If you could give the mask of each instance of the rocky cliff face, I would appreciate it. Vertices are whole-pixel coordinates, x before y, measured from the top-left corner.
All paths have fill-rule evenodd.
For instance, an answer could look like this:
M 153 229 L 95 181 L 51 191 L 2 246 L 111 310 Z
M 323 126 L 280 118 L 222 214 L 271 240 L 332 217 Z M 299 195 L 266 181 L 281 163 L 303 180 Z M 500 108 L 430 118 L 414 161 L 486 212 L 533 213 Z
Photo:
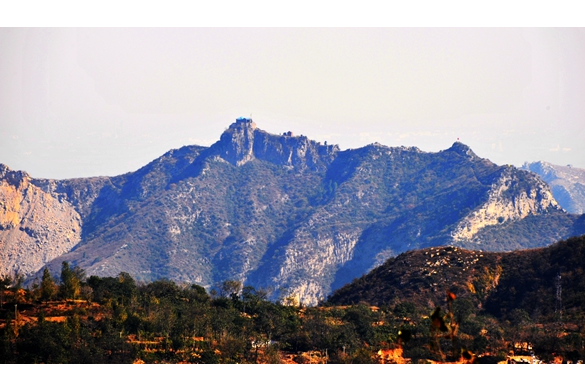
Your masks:
M 36 271 L 49 261 L 69 251 L 80 241 L 82 220 L 79 214 L 71 204 L 64 197 L 54 196 L 31 183 L 31 179 L 26 173 L 19 171 L 11 171 L 7 166 L 0 164 L 0 276 L 12 275 L 17 272 L 25 275 Z
M 3 269 L 12 270 L 16 267 L 28 273 L 38 270 L 50 259 L 49 267 L 57 274 L 63 260 L 82 267 L 91 275 L 114 276 L 121 272 L 130 272 L 136 279 L 147 281 L 164 278 L 211 287 L 230 278 L 252 286 L 270 289 L 275 297 L 282 294 L 298 295 L 305 304 L 315 304 L 331 292 L 380 264 L 389 257 L 412 249 L 449 244 L 454 241 L 487 249 L 494 245 L 529 247 L 549 239 L 537 231 L 520 244 L 501 240 L 517 222 L 536 216 L 543 225 L 554 215 L 557 226 L 568 225 L 562 231 L 569 235 L 575 220 L 560 217 L 565 214 L 556 204 L 546 184 L 535 175 L 508 167 L 501 167 L 477 156 L 461 142 L 439 153 L 426 153 L 411 147 L 388 147 L 376 143 L 359 149 L 340 151 L 336 145 L 324 145 L 293 134 L 274 135 L 258 129 L 251 120 L 240 118 L 225 131 L 218 142 L 209 147 L 188 146 L 169 152 L 137 171 L 110 178 L 93 178 L 58 181 L 27 178 L 19 181 L 6 168 L 1 180 L 3 192 L 2 237 L 8 232 L 21 232 L 19 238 L 2 238 L 3 253 L 12 253 L 1 260 Z M 25 227 L 47 233 L 42 243 L 26 233 Z M 494 227 L 500 230 L 486 234 L 482 233 Z
M 579 214 L 585 213 L 585 169 L 576 168 L 571 166 L 560 166 L 541 161 L 526 164 L 522 165 L 522 169 L 535 173 L 541 177 L 551 188 L 555 198 L 564 209 L 570 213 Z
M 211 153 L 235 165 L 240 166 L 254 159 L 261 159 L 281 166 L 303 170 L 308 169 L 323 172 L 334 159 L 339 149 L 338 145 L 322 145 L 318 142 L 313 141 L 304 136 L 293 136 L 292 134 L 286 133 L 281 136 L 270 134 L 257 128 L 255 124 L 249 119 L 240 118 L 222 134 L 220 141 L 210 148 Z
M 519 220 L 531 215 L 539 215 L 562 210 L 553 196 L 549 187 L 535 177 L 507 166 L 500 172 L 496 182 L 491 185 L 487 201 L 467 215 L 457 226 L 452 233 L 453 241 L 455 243 L 472 239 L 481 229 L 506 222 Z

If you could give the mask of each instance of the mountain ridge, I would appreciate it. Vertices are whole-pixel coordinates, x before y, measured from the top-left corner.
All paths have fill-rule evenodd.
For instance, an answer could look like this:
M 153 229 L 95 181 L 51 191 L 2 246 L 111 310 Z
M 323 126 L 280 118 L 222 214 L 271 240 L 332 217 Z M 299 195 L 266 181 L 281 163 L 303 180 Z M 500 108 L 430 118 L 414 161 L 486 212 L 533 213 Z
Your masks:
M 547 224 L 551 214 L 568 233 L 576 221 L 565 217 L 546 184 L 536 175 L 510 167 L 500 166 L 478 156 L 467 145 L 457 142 L 448 149 L 435 153 L 424 152 L 415 147 L 390 147 L 377 144 L 341 151 L 337 145 L 327 145 L 288 133 L 277 135 L 260 130 L 250 118 L 238 118 L 211 147 L 188 146 L 172 150 L 136 171 L 113 177 L 84 178 L 64 180 L 30 179 L 31 186 L 56 199 L 80 216 L 81 231 L 72 246 L 53 258 L 48 267 L 57 273 L 62 261 L 67 261 L 99 276 L 113 276 L 126 271 L 141 281 L 166 278 L 186 283 L 197 283 L 209 288 L 224 280 L 234 279 L 272 290 L 274 294 L 298 294 L 306 304 L 315 304 L 337 287 L 366 272 L 390 257 L 411 249 L 442 244 L 482 245 L 487 248 L 499 242 L 508 227 L 531 216 L 542 216 L 536 224 Z M 480 242 L 474 239 L 489 227 L 499 227 L 504 233 L 494 230 Z M 550 243 L 551 237 L 543 236 L 521 244 L 528 247 L 536 239 Z M 0 232 L 0 244 L 10 244 L 6 234 Z M 47 255 L 32 268 L 47 265 Z M 10 262 L 15 268 L 23 255 Z M 5 179 L 3 187 L 16 188 Z M 5 271 L 8 260 L 0 259 Z
M 562 207 L 570 213 L 581 214 L 585 212 L 585 169 L 578 168 L 571 166 L 561 166 L 542 161 L 539 161 L 531 163 L 525 162 L 521 168 L 522 169 L 538 174 L 550 187 L 554 196 Z

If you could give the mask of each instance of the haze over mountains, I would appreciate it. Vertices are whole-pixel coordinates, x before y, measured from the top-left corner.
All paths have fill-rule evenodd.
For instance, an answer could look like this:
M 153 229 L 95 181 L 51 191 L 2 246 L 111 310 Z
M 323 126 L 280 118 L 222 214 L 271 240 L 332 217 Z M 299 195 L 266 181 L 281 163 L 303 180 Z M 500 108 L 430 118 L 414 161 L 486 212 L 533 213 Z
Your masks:
M 571 166 L 563 166 L 555 165 L 542 161 L 530 163 L 525 163 L 521 168 L 537 174 L 543 178 L 549 185 L 555 198 L 564 209 L 570 213 L 581 214 L 585 212 L 585 169 L 578 168 Z
M 211 147 L 187 146 L 172 150 L 137 171 L 118 176 L 58 180 L 36 179 L 0 164 L 0 275 L 20 272 L 32 277 L 46 264 L 57 274 L 63 260 L 84 268 L 89 275 L 113 276 L 126 271 L 138 280 L 147 281 L 163 278 L 210 287 L 232 278 L 256 287 L 268 288 L 275 294 L 297 294 L 306 304 L 314 304 L 335 290 L 390 258 L 408 250 L 443 245 L 456 245 L 472 249 L 509 250 L 549 245 L 557 240 L 585 233 L 584 218 L 566 213 L 557 203 L 548 185 L 536 174 L 509 166 L 500 166 L 478 156 L 467 146 L 457 141 L 451 148 L 437 153 L 426 153 L 415 147 L 389 147 L 378 144 L 341 151 L 338 146 L 323 144 L 289 132 L 278 136 L 258 129 L 251 119 L 238 118 Z

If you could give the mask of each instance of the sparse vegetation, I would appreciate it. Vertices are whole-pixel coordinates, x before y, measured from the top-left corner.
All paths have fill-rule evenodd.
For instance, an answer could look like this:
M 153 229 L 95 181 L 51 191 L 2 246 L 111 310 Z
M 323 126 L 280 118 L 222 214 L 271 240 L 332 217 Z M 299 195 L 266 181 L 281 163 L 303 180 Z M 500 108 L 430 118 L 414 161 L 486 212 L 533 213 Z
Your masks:
M 81 271 L 63 264 L 61 284 L 55 284 L 47 272 L 40 285 L 27 289 L 11 278 L 0 280 L 2 288 L 0 315 L 0 362 L 13 363 L 364 363 L 488 362 L 534 359 L 533 353 L 545 362 L 581 361 L 584 357 L 585 317 L 582 313 L 585 286 L 582 281 L 585 235 L 545 249 L 507 253 L 468 252 L 454 247 L 440 247 L 403 254 L 340 290 L 319 307 L 294 306 L 295 300 L 283 296 L 279 302 L 268 301 L 268 292 L 230 280 L 223 282 L 210 295 L 199 285 L 178 285 L 169 279 L 137 284 L 128 273 L 103 278 L 92 276 L 86 280 Z M 563 305 L 557 305 L 556 286 L 550 279 L 561 274 Z

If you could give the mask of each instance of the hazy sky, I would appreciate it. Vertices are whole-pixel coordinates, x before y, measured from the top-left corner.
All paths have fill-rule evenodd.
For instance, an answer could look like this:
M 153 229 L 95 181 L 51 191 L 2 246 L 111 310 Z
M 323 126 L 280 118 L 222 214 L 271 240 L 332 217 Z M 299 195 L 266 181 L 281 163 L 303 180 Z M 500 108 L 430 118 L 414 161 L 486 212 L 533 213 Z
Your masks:
M 417 146 L 426 152 L 447 149 L 458 137 L 479 155 L 500 164 L 539 160 L 585 167 L 585 29 L 556 28 L 439 28 L 417 29 L 393 28 L 276 28 L 190 29 L 0 28 L 0 162 L 36 177 L 59 178 L 120 174 L 137 169 L 170 149 L 192 144 L 209 145 L 218 140 L 224 129 L 240 116 L 252 116 L 259 127 L 271 133 L 294 132 L 319 141 L 339 144 L 342 149 L 355 148 L 375 142 L 390 146 Z

